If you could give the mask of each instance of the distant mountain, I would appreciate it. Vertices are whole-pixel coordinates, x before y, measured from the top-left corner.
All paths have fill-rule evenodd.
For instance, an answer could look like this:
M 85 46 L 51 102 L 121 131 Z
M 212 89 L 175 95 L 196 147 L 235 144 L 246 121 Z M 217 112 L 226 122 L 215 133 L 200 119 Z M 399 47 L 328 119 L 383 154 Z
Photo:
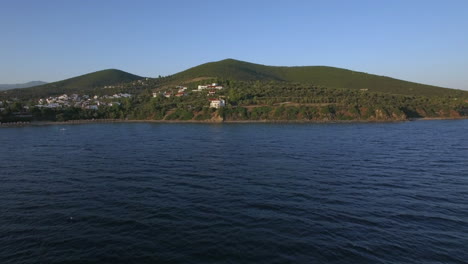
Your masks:
M 126 83 L 137 80 L 143 79 L 144 77 L 139 76 L 115 69 L 108 69 L 87 74 L 56 82 L 49 83 L 34 87 L 4 91 L 4 95 L 9 95 L 22 98 L 30 98 L 61 94 L 66 93 L 83 93 L 91 91 L 97 88 L 101 88 L 105 86 L 116 85 Z
M 275 66 L 268 66 L 230 59 L 207 63 L 194 67 L 171 76 L 171 78 L 174 82 L 178 82 L 202 79 L 204 77 L 209 77 L 234 80 L 244 80 L 242 81 L 254 80 L 269 81 L 267 80 L 303 83 L 309 83 L 320 86 L 331 88 L 360 89 L 376 92 L 407 95 L 440 96 L 465 94 L 465 91 L 422 84 L 400 80 L 384 76 L 381 76 L 339 68 L 323 66 L 297 66 L 293 67 Z
M 38 81 L 33 81 L 29 82 L 20 84 L 0 84 L 0 90 L 16 89 L 21 88 L 25 88 L 37 86 L 42 85 L 47 83 L 48 82 Z

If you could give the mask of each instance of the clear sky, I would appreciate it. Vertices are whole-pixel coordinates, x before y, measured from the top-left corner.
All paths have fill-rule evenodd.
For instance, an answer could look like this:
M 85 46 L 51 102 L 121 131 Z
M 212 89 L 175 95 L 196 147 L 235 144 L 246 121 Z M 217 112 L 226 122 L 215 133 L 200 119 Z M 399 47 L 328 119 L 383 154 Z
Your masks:
M 35 80 L 55 81 L 107 68 L 115 68 L 144 76 L 169 75 L 206 62 L 232 58 L 261 64 L 284 66 L 323 65 L 339 67 L 423 83 L 468 90 L 468 0 L 462 0 L 303 0 L 188 0 L 154 1 L 68 0 L 0 0 L 0 83 L 17 83 Z

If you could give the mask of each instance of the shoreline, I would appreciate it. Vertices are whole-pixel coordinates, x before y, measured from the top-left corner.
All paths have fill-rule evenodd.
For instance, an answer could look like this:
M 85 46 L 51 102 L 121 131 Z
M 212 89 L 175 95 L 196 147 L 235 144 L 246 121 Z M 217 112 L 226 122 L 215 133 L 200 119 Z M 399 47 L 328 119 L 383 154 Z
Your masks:
M 114 119 L 103 119 L 81 120 L 57 121 L 38 121 L 26 122 L 4 123 L 0 123 L 0 127 L 14 127 L 37 126 L 60 125 L 87 124 L 121 123 L 141 123 L 182 124 L 256 124 L 254 123 L 263 124 L 341 124 L 364 123 L 389 123 L 406 122 L 419 121 L 442 120 L 459 120 L 468 119 L 468 117 L 459 117 L 445 118 L 439 117 L 441 118 L 411 118 L 404 120 L 223 120 L 225 121 L 217 120 L 136 120 Z

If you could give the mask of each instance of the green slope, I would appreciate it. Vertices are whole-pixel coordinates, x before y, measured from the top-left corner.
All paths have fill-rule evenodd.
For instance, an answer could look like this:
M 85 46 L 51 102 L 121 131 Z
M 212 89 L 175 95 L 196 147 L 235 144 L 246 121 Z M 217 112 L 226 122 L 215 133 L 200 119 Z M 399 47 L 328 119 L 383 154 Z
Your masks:
M 5 91 L 3 95 L 8 96 L 22 98 L 31 98 L 68 93 L 83 93 L 91 91 L 97 88 L 101 88 L 105 86 L 122 84 L 141 79 L 143 79 L 143 77 L 131 74 L 120 70 L 112 69 L 108 69 L 83 75 L 60 81 L 46 84 L 29 88 L 16 89 Z
M 220 61 L 207 63 L 173 75 L 171 79 L 179 82 L 202 77 L 211 77 L 223 79 L 238 80 L 248 81 L 249 80 L 269 80 L 304 83 L 309 83 L 330 88 L 368 89 L 368 91 L 407 95 L 438 96 L 466 96 L 467 92 L 465 91 L 415 83 L 396 79 L 388 77 L 375 75 L 338 68 L 322 66 L 312 66 L 292 67 L 270 66 L 256 64 L 230 59 Z

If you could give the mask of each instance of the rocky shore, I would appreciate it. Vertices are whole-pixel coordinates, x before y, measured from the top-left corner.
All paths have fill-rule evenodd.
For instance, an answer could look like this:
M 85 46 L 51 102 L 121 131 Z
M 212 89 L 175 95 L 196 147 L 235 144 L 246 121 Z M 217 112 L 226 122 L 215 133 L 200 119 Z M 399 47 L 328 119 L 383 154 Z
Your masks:
M 220 119 L 200 120 L 139 120 L 117 119 L 100 119 L 80 120 L 58 121 L 46 121 L 16 122 L 0 123 L 0 127 L 14 127 L 35 126 L 58 125 L 88 124 L 113 123 L 188 123 L 211 124 L 234 123 L 280 123 L 289 124 L 326 123 L 387 123 L 411 121 L 434 120 L 453 120 L 468 119 L 468 117 L 459 117 L 455 118 L 412 118 L 405 120 L 224 120 Z

